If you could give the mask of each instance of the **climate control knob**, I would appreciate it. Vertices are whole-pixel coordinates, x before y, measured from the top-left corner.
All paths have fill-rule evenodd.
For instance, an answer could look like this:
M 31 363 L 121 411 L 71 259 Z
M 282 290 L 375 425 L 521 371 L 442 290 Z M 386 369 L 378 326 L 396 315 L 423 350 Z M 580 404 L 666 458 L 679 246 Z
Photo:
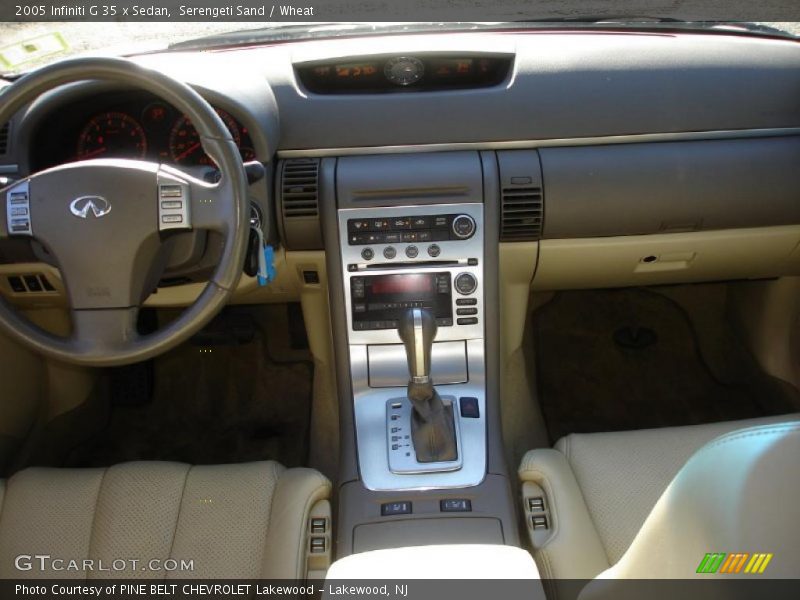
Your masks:
M 477 288 L 478 283 L 475 277 L 470 273 L 460 273 L 455 279 L 454 284 L 457 292 L 462 295 L 468 295 L 473 293 Z
M 476 230 L 476 224 L 474 219 L 468 215 L 463 214 L 455 217 L 452 222 L 452 231 L 455 236 L 460 239 L 467 239 L 473 236 Z

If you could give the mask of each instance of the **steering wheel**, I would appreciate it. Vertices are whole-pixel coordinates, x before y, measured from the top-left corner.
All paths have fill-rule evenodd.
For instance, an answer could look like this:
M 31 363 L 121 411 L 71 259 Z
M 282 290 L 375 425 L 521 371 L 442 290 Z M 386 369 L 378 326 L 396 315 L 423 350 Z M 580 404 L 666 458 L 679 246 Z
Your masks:
M 249 204 L 246 178 L 240 155 L 228 129 L 212 107 L 188 85 L 124 59 L 110 58 L 80 58 L 55 63 L 24 76 L 0 93 L 0 123 L 8 122 L 15 112 L 43 93 L 68 83 L 89 80 L 105 81 L 141 88 L 163 99 L 188 117 L 198 131 L 202 147 L 219 168 L 222 177 L 214 184 L 196 178 L 176 168 L 152 162 L 123 159 L 96 159 L 64 164 L 32 174 L 0 190 L 4 210 L 0 210 L 0 239 L 19 236 L 38 240 L 55 259 L 65 284 L 72 318 L 72 332 L 64 338 L 42 330 L 20 315 L 0 296 L 0 325 L 10 336 L 39 353 L 69 363 L 91 366 L 116 366 L 145 360 L 171 349 L 195 334 L 225 306 L 241 275 L 249 232 Z M 202 293 L 176 320 L 152 334 L 139 335 L 136 325 L 140 307 L 158 280 L 166 262 L 165 242 L 176 232 L 201 229 L 220 233 L 223 240 L 218 264 Z

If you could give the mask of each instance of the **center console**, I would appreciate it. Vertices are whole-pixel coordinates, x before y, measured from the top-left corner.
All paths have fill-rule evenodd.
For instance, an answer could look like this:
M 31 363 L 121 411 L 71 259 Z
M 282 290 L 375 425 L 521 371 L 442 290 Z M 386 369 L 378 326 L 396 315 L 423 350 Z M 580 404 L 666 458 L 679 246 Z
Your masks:
M 341 460 L 339 481 L 336 556 L 387 548 L 444 544 L 519 544 L 518 527 L 504 459 L 499 414 L 499 370 L 498 253 L 500 180 L 497 156 L 494 152 L 445 152 L 429 154 L 392 154 L 327 158 L 320 160 L 320 208 L 326 249 L 340 404 Z
M 338 211 L 348 330 L 348 340 L 359 463 L 363 484 L 372 491 L 475 486 L 482 481 L 486 469 L 485 382 L 483 311 L 483 203 L 344 209 Z M 411 406 L 405 387 L 409 380 L 407 356 L 397 330 L 403 315 L 416 307 L 432 314 L 437 329 L 431 352 L 431 377 L 437 390 L 454 412 L 457 452 L 455 460 L 436 462 L 418 462 L 411 438 Z

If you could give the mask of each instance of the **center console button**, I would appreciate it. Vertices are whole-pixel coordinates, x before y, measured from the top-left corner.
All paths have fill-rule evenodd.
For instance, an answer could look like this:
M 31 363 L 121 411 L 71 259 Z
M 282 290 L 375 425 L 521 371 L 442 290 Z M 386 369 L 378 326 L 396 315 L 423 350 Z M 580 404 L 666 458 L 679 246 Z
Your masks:
M 408 258 L 415 258 L 417 257 L 419 252 L 417 246 L 411 245 L 406 248 L 405 253 Z
M 385 503 L 381 505 L 381 516 L 390 516 L 408 514 L 412 514 L 412 503 L 409 501 L 400 501 L 396 502 Z
M 456 237 L 462 239 L 468 239 L 475 233 L 476 225 L 475 221 L 471 216 L 462 214 L 455 218 L 452 223 L 452 230 Z
M 383 251 L 383 255 L 386 259 L 391 260 L 395 258 L 396 256 L 396 249 L 392 246 L 387 246 Z
M 391 229 L 409 229 L 411 226 L 411 219 L 407 217 L 397 217 L 391 220 Z
M 475 298 L 459 298 L 457 299 L 456 300 L 456 305 L 463 306 L 469 306 L 476 305 L 477 303 L 477 299 Z
M 422 216 L 424 217 L 413 217 L 411 220 L 411 227 L 415 229 L 427 229 L 430 225 L 430 217 Z
M 372 259 L 374 256 L 374 252 L 371 248 L 367 247 L 362 250 L 361 255 L 363 259 L 368 261 Z
M 473 293 L 477 288 L 477 280 L 471 273 L 460 273 L 455 280 L 455 286 L 458 293 L 462 295 L 468 295 Z
M 428 247 L 427 251 L 428 255 L 434 258 L 439 256 L 441 252 L 441 247 L 436 244 L 432 244 Z
M 467 499 L 444 499 L 440 501 L 440 512 L 472 512 L 471 500 Z

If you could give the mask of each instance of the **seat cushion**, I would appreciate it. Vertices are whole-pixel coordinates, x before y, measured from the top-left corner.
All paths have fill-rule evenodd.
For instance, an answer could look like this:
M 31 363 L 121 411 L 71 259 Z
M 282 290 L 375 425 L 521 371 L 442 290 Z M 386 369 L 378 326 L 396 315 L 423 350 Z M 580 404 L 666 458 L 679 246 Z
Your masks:
M 331 482 L 311 469 L 286 469 L 274 461 L 241 464 L 196 466 L 169 462 L 132 462 L 101 469 L 66 469 L 32 468 L 19 472 L 2 485 L 0 516 L 0 578 L 46 577 L 75 578 L 129 577 L 206 578 L 295 578 L 304 576 L 309 511 L 316 502 L 329 498 Z M 31 570 L 21 571 L 14 567 L 17 555 L 43 555 L 67 561 L 101 560 L 107 568 L 117 559 L 140 560 L 106 572 L 92 569 L 61 570 L 39 569 L 36 562 Z M 193 561 L 191 569 L 154 572 L 142 569 L 152 559 Z
M 522 481 L 529 481 L 542 485 L 550 498 L 552 488 L 561 489 L 560 497 L 551 497 L 550 501 L 554 524 L 553 534 L 543 548 L 537 548 L 537 560 L 546 563 L 543 573 L 556 578 L 588 578 L 617 563 L 629 547 L 656 503 L 678 472 L 692 455 L 706 443 L 719 436 L 738 429 L 800 419 L 800 415 L 794 414 L 766 418 L 669 428 L 607 433 L 573 434 L 559 440 L 553 450 L 546 449 L 529 451 L 523 459 L 519 472 Z M 582 523 L 580 534 L 583 544 L 580 548 L 571 523 Z

